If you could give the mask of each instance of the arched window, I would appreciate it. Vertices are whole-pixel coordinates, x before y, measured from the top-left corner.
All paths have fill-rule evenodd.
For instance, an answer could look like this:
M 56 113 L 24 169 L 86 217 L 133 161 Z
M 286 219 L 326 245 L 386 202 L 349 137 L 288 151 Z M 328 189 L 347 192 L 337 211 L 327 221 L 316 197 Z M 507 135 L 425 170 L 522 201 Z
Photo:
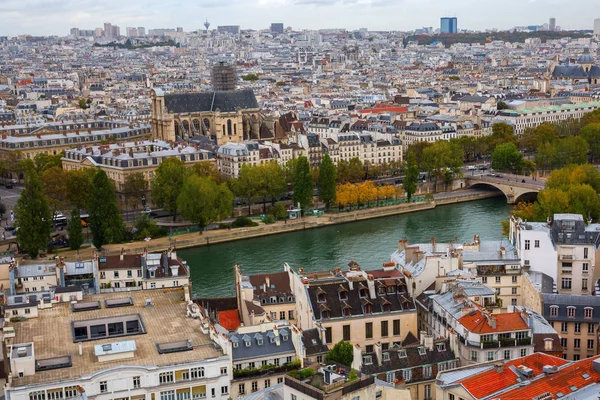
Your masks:
M 237 135 L 237 124 L 233 124 L 234 131 L 234 135 Z
M 226 127 L 224 123 L 222 126 L 222 134 L 225 135 L 226 135 Z
M 193 126 L 194 132 L 199 132 L 201 131 L 200 122 L 198 119 L 194 119 L 193 122 Z
M 229 118 L 227 121 L 227 133 L 230 137 L 232 134 L 232 122 Z
M 189 127 L 189 122 L 186 120 L 185 119 L 182 123 L 182 125 L 184 133 L 188 133 L 189 131 L 190 125 Z
M 179 123 L 180 122 L 176 121 L 174 123 L 175 132 L 175 136 L 180 136 L 180 132 Z

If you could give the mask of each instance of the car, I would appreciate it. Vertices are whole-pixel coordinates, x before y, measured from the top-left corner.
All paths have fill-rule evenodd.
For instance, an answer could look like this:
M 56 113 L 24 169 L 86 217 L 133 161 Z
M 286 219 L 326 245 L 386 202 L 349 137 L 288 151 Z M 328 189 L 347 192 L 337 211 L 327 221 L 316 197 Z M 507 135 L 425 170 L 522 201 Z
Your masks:
M 11 182 L 7 182 L 6 181 L 5 186 L 8 189 L 12 189 L 13 187 L 13 183 Z
M 150 207 L 149 206 L 145 206 L 144 210 L 142 212 L 147 214 L 148 215 L 152 214 L 152 211 Z
M 501 174 L 495 174 L 495 177 L 502 178 L 503 178 L 503 175 Z
M 491 177 L 496 177 L 496 174 L 492 173 L 487 173 L 486 176 Z
M 470 165 L 466 168 L 469 170 L 475 170 L 478 168 L 474 165 Z
M 6 228 L 5 226 L 5 231 L 6 231 L 10 232 L 15 231 L 15 227 L 11 226 L 7 226 Z

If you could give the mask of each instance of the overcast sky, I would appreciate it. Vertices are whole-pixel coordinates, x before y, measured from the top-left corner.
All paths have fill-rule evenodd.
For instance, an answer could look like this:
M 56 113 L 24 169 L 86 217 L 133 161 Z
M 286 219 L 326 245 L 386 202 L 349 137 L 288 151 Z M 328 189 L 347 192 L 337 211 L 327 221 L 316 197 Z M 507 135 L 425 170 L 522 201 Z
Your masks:
M 239 25 L 243 28 L 261 29 L 268 28 L 271 22 L 281 22 L 296 29 L 345 28 L 352 30 L 364 27 L 370 30 L 410 30 L 427 26 L 439 27 L 439 17 L 448 15 L 457 17 L 459 29 L 482 30 L 488 28 L 508 29 L 515 26 L 547 24 L 549 17 L 555 17 L 558 25 L 566 29 L 593 29 L 593 19 L 600 16 L 599 1 L 595 0 L 0 0 L 0 35 L 32 34 L 37 35 L 67 35 L 72 27 L 91 29 L 102 26 L 104 22 L 110 22 L 120 26 L 123 35 L 127 26 L 143 26 L 147 29 L 181 27 L 186 31 L 197 30 L 208 19 L 213 29 L 220 25 Z

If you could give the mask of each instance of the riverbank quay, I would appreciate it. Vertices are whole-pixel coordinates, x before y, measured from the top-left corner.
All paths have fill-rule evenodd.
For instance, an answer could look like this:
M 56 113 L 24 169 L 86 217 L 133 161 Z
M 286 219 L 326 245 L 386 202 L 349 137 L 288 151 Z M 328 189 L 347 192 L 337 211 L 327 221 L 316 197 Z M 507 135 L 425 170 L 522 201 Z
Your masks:
M 432 201 L 427 201 L 416 203 L 406 203 L 397 205 L 330 214 L 319 216 L 307 216 L 297 220 L 280 221 L 269 225 L 262 224 L 255 227 L 216 230 L 206 231 L 202 234 L 196 232 L 178 235 L 178 236 L 153 239 L 147 242 L 141 241 L 126 243 L 105 245 L 100 254 L 105 255 L 116 255 L 124 251 L 129 254 L 142 253 L 145 249 L 149 252 L 160 252 L 165 251 L 169 248 L 183 249 L 229 242 L 298 231 L 383 217 L 428 210 L 444 205 L 485 199 L 502 195 L 498 192 L 475 192 L 467 190 L 445 193 Z M 67 260 L 83 260 L 91 258 L 94 249 L 88 248 L 77 251 L 64 251 L 59 254 Z

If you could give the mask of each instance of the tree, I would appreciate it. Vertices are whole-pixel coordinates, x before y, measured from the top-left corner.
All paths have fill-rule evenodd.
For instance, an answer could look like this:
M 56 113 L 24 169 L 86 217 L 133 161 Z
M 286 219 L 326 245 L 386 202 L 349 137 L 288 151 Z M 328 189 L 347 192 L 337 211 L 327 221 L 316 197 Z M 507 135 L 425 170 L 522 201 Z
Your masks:
M 541 144 L 538 148 L 534 158 L 536 164 L 542 171 L 546 171 L 551 170 L 553 162 L 555 157 L 556 151 L 555 146 L 551 143 L 547 142 Z
M 507 104 L 505 102 L 501 101 L 500 100 L 497 104 L 497 110 L 504 110 L 509 108 Z
M 44 194 L 41 181 L 35 169 L 32 168 L 25 173 L 25 187 L 15 207 L 15 222 L 17 241 L 32 258 L 37 258 L 40 250 L 46 248 L 51 232 L 51 221 L 52 217 L 48 200 Z
M 134 232 L 133 237 L 137 240 L 141 240 L 149 237 L 151 238 L 156 236 L 158 232 L 158 229 L 155 221 L 149 215 L 145 213 L 141 213 L 136 219 L 134 225 Z
M 284 219 L 288 217 L 288 214 L 287 209 L 283 203 L 279 202 L 277 202 L 271 209 L 270 211 L 273 216 L 277 219 L 279 220 Z
M 586 125 L 596 123 L 600 123 L 600 109 L 597 109 L 593 111 L 585 114 L 584 114 L 581 119 L 581 126 L 585 127 Z
M 86 169 L 71 170 L 67 172 L 66 181 L 66 189 L 67 199 L 69 203 L 81 209 L 87 206 L 90 190 L 92 180 L 97 170 L 90 168 L 84 168 Z
M 513 171 L 515 172 L 520 171 L 523 163 L 523 155 L 518 150 L 514 143 L 504 143 L 496 146 L 492 155 L 492 168 L 498 170 L 509 171 Z
M 169 212 L 173 214 L 173 221 L 175 221 L 177 213 L 177 198 L 182 188 L 185 176 L 187 175 L 187 170 L 183 161 L 175 157 L 169 157 L 162 162 L 156 170 L 151 185 L 152 200 L 154 204 L 165 209 Z
M 317 186 L 320 200 L 325 203 L 325 207 L 328 211 L 332 203 L 335 204 L 336 196 L 336 176 L 337 172 L 335 166 L 330 158 L 329 154 L 325 154 L 322 159 L 319 169 L 319 176 Z
M 56 155 L 49 155 L 44 153 L 40 153 L 34 157 L 34 162 L 36 169 L 39 174 L 48 169 L 53 167 L 57 167 L 62 169 L 62 158 L 63 154 L 62 152 Z
M 209 161 L 201 161 L 194 164 L 192 168 L 192 172 L 201 177 L 207 177 L 213 180 L 218 183 L 220 183 L 224 180 L 222 175 L 220 173 L 217 168 L 216 163 Z
M 600 122 L 598 123 L 592 123 L 585 126 L 581 129 L 580 134 L 583 139 L 585 139 L 589 146 L 591 158 L 592 162 L 598 163 L 600 159 Z
M 406 168 L 405 172 L 405 176 L 402 184 L 408 200 L 410 202 L 412 196 L 416 191 L 419 174 L 420 173 L 418 167 L 415 153 L 413 151 L 409 151 L 407 155 Z
M 202 234 L 205 227 L 216 221 L 231 216 L 233 209 L 233 195 L 224 183 L 220 185 L 208 178 L 191 175 L 185 178 L 184 184 L 177 200 L 177 204 L 183 218 L 192 222 L 200 227 L 200 234 Z
M 514 135 L 514 128 L 510 125 L 504 122 L 500 122 L 492 124 L 492 135 L 486 138 L 489 143 L 489 149 L 495 149 L 498 144 L 509 143 L 518 144 L 518 139 L 516 135 Z
M 293 199 L 294 203 L 300 203 L 300 207 L 304 210 L 308 206 L 312 205 L 313 199 L 313 181 L 310 166 L 307 158 L 303 156 L 299 156 L 294 175 L 292 186 L 293 188 Z
M 136 211 L 139 204 L 140 205 L 142 199 L 148 191 L 148 183 L 143 173 L 139 172 L 128 174 L 125 178 L 124 185 L 123 183 L 122 191 L 126 198 L 126 202 L 133 207 Z
M 259 78 L 257 74 L 250 73 L 242 76 L 242 79 L 245 81 L 255 81 L 259 80 Z
M 78 100 L 78 105 L 80 109 L 86 109 L 88 108 L 88 104 L 86 100 L 87 99 L 82 98 Z
M 89 214 L 89 226 L 93 236 L 92 244 L 99 250 L 104 244 L 111 243 L 118 243 L 122 241 L 124 228 L 120 212 L 116 202 L 114 185 L 103 170 L 97 170 L 92 181 L 88 203 L 87 210 Z
M 251 215 L 251 206 L 253 202 L 263 196 L 262 190 L 264 186 L 261 182 L 263 176 L 259 171 L 258 167 L 247 164 L 243 164 L 241 168 L 237 179 L 231 182 L 236 195 L 245 199 L 248 204 L 248 214 Z
M 411 144 L 408 148 L 407 152 L 411 152 L 411 151 L 415 153 L 417 164 L 419 167 L 423 167 L 422 161 L 422 157 L 424 150 L 432 145 L 430 142 L 426 142 L 422 141 L 424 142 L 418 142 Z
M 326 357 L 326 361 L 334 361 L 347 366 L 351 366 L 353 359 L 353 347 L 350 342 L 340 341 L 334 345 L 334 346 L 329 352 Z
M 40 177 L 45 195 L 49 200 L 53 216 L 59 210 L 63 211 L 67 206 L 67 174 L 61 167 L 53 166 L 40 173 Z
M 69 244 L 71 250 L 79 250 L 82 245 L 84 241 L 82 230 L 82 223 L 80 215 L 79 207 L 74 207 L 71 212 L 68 226 Z
M 348 181 L 354 183 L 362 181 L 365 177 L 365 173 L 363 164 L 358 157 L 354 157 L 349 160 L 348 167 Z
M 589 150 L 589 146 L 585 139 L 580 136 L 569 136 L 558 141 L 555 148 L 556 148 L 553 164 L 554 168 L 560 168 L 572 164 L 582 164 L 587 163 L 588 159 L 587 155 Z
M 271 198 L 271 204 L 274 205 L 278 197 L 285 193 L 287 186 L 283 169 L 276 161 L 271 161 L 271 162 L 258 166 L 260 175 L 262 175 L 260 181 L 263 186 L 263 192 L 265 197 L 268 196 Z M 264 209 L 263 210 L 266 214 L 266 200 L 263 204 Z

